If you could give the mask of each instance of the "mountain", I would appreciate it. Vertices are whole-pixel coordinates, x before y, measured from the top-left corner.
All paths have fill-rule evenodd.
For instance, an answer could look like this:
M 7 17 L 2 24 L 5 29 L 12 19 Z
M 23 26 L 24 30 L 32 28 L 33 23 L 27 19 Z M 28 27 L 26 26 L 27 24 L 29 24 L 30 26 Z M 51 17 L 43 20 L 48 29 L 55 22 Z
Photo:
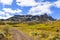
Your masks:
M 37 22 L 41 22 L 39 23 L 46 21 L 50 20 L 48 21 L 54 21 L 55 19 L 50 16 L 49 16 L 46 14 L 42 15 L 39 15 L 41 16 L 37 15 L 33 16 L 34 15 L 16 15 L 8 19 L 5 20 L 8 21 L 12 21 L 25 22 L 34 22 L 32 21 Z

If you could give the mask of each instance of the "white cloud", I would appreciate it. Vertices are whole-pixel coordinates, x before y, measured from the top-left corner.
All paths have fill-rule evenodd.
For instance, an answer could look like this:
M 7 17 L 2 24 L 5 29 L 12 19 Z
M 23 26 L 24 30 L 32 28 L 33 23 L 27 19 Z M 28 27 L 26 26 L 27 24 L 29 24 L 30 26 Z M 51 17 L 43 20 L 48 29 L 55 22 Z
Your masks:
M 22 11 L 22 10 L 19 9 L 13 10 L 10 8 L 3 8 L 1 12 L 0 10 L 0 19 L 6 19 L 11 17 L 16 14 L 19 14 L 20 15 Z
M 33 7 L 29 10 L 28 14 L 37 15 L 43 14 L 46 13 L 50 14 L 51 12 L 50 7 L 53 5 L 49 2 L 40 2 L 37 6 Z
M 0 19 L 6 19 L 12 17 L 12 16 L 7 13 L 6 13 L 2 11 L 0 11 Z
M 5 16 L 0 16 L 0 19 L 7 19 L 13 16 L 10 15 L 8 14 L 5 15 L 7 16 L 3 15 Z
M 3 8 L 2 10 L 7 13 L 21 13 L 23 11 L 19 9 L 13 10 L 10 8 Z
M 58 0 L 52 4 L 54 4 L 54 6 L 56 6 L 58 8 L 60 8 L 60 0 Z
M 33 7 L 29 10 L 28 14 L 35 15 L 40 15 L 45 13 L 50 14 L 53 12 L 50 10 L 51 5 L 52 6 L 56 6 L 54 7 L 60 8 L 60 0 L 58 0 L 52 3 L 47 1 L 46 2 L 42 2 L 44 0 L 39 1 L 41 2 L 36 2 L 35 0 L 16 0 L 17 4 L 17 5 L 22 6 L 31 6 Z
M 60 0 L 58 0 L 52 3 L 47 1 L 45 2 L 38 2 L 40 3 L 36 5 L 38 6 L 33 7 L 29 10 L 28 14 L 35 15 L 40 15 L 45 13 L 50 14 L 54 11 L 51 11 L 50 8 L 52 6 L 56 6 L 54 7 L 60 8 Z
M 52 6 L 56 6 L 54 7 L 60 8 L 60 0 L 58 0 L 52 3 L 50 2 L 45 1 L 47 2 L 41 2 L 42 0 L 39 2 L 34 1 L 36 0 L 16 0 L 16 2 L 18 6 L 23 6 L 21 7 L 26 6 L 31 6 L 33 7 L 29 10 L 28 14 L 33 15 L 40 15 L 45 13 L 50 14 L 53 12 L 50 10 L 51 5 Z M 0 19 L 6 19 L 14 15 L 15 14 L 19 14 L 23 15 L 21 12 L 23 11 L 19 9 L 13 10 L 10 8 L 3 8 L 2 10 L 4 11 L 0 11 Z M 13 1 L 14 0 L 0 0 L 0 4 L 1 3 L 4 5 L 11 5 Z M 10 15 L 11 14 L 13 15 Z
M 17 5 L 22 6 L 34 6 L 38 4 L 38 3 L 35 2 L 35 0 L 16 0 L 17 4 Z
M 4 5 L 11 5 L 13 1 L 14 0 L 0 0 L 0 4 L 1 3 Z

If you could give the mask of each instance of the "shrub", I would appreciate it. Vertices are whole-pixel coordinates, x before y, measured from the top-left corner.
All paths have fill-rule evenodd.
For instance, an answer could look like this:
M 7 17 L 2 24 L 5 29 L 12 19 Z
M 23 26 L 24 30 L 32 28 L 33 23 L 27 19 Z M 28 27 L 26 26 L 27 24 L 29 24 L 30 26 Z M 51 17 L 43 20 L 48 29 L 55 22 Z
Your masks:
M 38 36 L 40 34 L 36 32 L 35 32 L 31 34 L 34 36 Z
M 48 38 L 50 36 L 48 34 L 44 33 L 42 33 L 41 36 L 43 38 Z
M 20 24 L 18 23 L 14 23 L 10 22 L 12 23 L 7 23 L 7 24 L 11 25 Z
M 0 21 L 0 25 L 5 25 L 5 23 Z
M 35 25 L 37 23 L 33 22 L 29 22 L 28 25 Z
M 56 31 L 57 32 L 59 32 L 58 28 Z

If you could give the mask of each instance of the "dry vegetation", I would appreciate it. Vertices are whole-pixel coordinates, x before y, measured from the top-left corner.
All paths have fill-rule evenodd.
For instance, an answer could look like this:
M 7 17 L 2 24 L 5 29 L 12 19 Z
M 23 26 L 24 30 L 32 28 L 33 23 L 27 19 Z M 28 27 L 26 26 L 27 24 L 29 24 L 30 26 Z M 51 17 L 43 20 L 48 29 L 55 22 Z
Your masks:
M 34 23 L 30 22 L 32 23 L 27 23 L 23 22 L 25 23 L 20 23 L 8 22 L 4 21 L 6 22 L 0 22 L 0 34 L 2 31 L 3 36 L 4 34 L 5 40 L 7 40 L 5 39 L 10 40 L 9 37 L 11 36 L 9 32 L 8 31 L 9 28 L 16 28 L 29 36 L 30 36 L 34 39 L 32 40 L 60 40 L 60 20 L 52 22 L 50 22 L 52 21 L 40 24 L 39 23 L 37 24 L 33 22 Z

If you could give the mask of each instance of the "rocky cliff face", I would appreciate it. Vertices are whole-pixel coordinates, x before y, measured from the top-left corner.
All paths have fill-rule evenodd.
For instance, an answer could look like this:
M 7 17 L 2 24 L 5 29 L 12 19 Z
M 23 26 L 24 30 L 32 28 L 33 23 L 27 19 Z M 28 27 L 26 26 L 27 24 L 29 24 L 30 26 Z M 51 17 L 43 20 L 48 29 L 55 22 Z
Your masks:
M 16 15 L 8 19 L 5 20 L 12 21 L 17 21 L 21 22 L 25 21 L 26 22 L 35 21 L 42 22 L 50 20 L 50 21 L 54 21 L 55 19 L 50 16 L 49 16 L 47 14 L 41 15 L 40 16 L 36 15 L 35 16 L 29 15 Z

